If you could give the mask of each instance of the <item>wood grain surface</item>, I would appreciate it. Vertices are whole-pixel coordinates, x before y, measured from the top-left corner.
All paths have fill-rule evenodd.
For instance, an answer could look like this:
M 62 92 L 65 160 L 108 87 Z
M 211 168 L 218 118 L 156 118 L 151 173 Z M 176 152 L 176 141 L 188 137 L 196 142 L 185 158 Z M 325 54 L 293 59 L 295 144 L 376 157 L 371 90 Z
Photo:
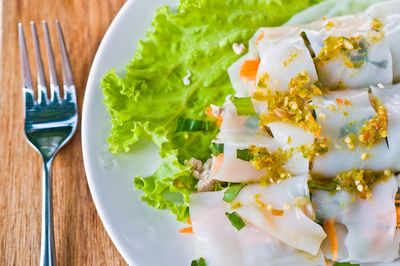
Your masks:
M 54 19 L 59 19 L 62 25 L 71 61 L 78 96 L 79 108 L 81 112 L 86 81 L 95 52 L 108 26 L 125 1 L 118 0 L 4 0 L 2 22 L 3 29 L 1 71 L 0 108 L 0 265 L 38 265 L 40 245 L 41 211 L 41 160 L 38 154 L 30 147 L 25 139 L 23 129 L 22 99 L 17 29 L 17 22 L 23 22 L 28 47 L 33 49 L 29 21 L 37 21 L 39 35 L 43 36 L 41 20 L 46 19 L 49 23 L 50 33 L 56 40 Z M 109 238 L 96 211 L 87 185 L 82 158 L 80 125 L 75 135 L 56 157 L 53 170 L 53 195 L 55 231 L 55 239 L 58 265 L 126 265 Z M 57 45 L 54 41 L 57 69 L 61 70 Z M 32 51 L 29 62 L 34 62 Z M 44 54 L 44 42 L 40 45 Z M 32 76 L 36 75 L 34 70 Z

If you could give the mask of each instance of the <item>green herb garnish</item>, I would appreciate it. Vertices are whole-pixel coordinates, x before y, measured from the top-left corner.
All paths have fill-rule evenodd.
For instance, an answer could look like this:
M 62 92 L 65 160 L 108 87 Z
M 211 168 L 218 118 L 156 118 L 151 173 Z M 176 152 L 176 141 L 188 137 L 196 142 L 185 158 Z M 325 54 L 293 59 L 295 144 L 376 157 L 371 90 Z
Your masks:
M 191 262 L 191 266 L 206 266 L 206 263 L 204 258 L 200 257 L 198 260 L 194 260 Z
M 229 187 L 224 193 L 223 201 L 228 202 L 228 203 L 234 200 L 242 188 L 246 186 L 248 184 L 246 183 L 242 183 Z
M 212 142 L 210 145 L 210 149 L 213 155 L 216 156 L 224 152 L 224 144 L 222 143 L 216 143 Z
M 180 132 L 197 131 L 208 131 L 210 127 L 210 122 L 201 120 L 186 119 L 182 118 L 178 118 L 176 121 L 176 132 Z
M 236 156 L 237 154 L 237 158 L 245 161 L 249 161 L 253 159 L 253 156 L 250 150 L 248 149 L 237 149 Z
M 231 99 L 232 102 L 235 106 L 237 110 L 237 114 L 240 116 L 248 116 L 256 114 L 250 97 L 236 97 L 232 96 Z
M 360 264 L 352 264 L 348 262 L 335 262 L 333 266 L 360 266 Z
M 230 213 L 226 212 L 225 214 L 235 229 L 239 231 L 240 230 L 245 226 L 245 224 L 240 216 L 235 212 Z

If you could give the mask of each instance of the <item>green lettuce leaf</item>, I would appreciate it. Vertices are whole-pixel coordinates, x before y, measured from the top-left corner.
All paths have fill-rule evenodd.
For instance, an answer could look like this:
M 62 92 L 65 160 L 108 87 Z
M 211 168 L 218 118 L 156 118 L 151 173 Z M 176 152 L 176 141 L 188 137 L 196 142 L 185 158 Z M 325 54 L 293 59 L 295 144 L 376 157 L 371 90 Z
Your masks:
M 233 92 L 226 69 L 240 57 L 233 52 L 232 43 L 242 43 L 247 44 L 249 39 L 259 27 L 280 25 L 286 21 L 295 13 L 319 1 L 320 0 L 230 0 L 226 1 L 214 0 L 181 0 L 178 10 L 174 13 L 166 6 L 158 7 L 152 25 L 144 40 L 140 41 L 133 58 L 127 66 L 125 75 L 117 75 L 113 69 L 102 80 L 104 103 L 112 117 L 112 127 L 108 141 L 111 152 L 129 151 L 132 145 L 141 139 L 150 139 L 159 147 L 162 160 L 161 167 L 150 177 L 135 177 L 135 186 L 144 192 L 143 200 L 157 208 L 169 208 L 181 222 L 188 217 L 188 196 L 194 189 L 196 182 L 188 166 L 184 165 L 184 161 L 192 157 L 205 161 L 211 154 L 209 144 L 216 136 L 218 129 L 214 120 L 204 115 L 205 108 L 211 104 L 222 105 L 227 95 Z M 206 132 L 175 132 L 176 120 L 180 118 L 211 121 L 212 127 Z M 182 84 L 188 70 L 191 74 L 189 86 Z M 182 181 L 185 187 L 175 186 Z

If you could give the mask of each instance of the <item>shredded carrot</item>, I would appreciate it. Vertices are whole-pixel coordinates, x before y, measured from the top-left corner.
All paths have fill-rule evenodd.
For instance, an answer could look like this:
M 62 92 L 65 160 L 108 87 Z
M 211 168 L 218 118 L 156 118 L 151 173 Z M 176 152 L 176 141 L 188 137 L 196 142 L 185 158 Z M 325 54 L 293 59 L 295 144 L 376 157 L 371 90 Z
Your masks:
M 205 115 L 208 116 L 212 117 L 216 119 L 217 119 L 217 125 L 220 127 L 223 121 L 223 117 L 221 116 L 215 116 L 212 111 L 212 108 L 211 107 L 207 107 L 206 110 Z
M 332 261 L 336 261 L 338 253 L 338 244 L 335 226 L 335 221 L 332 217 L 324 222 L 323 227 L 328 237 L 329 242 L 331 247 L 332 257 Z
M 257 71 L 260 63 L 260 60 L 246 60 L 241 67 L 240 72 L 240 78 L 243 79 L 252 80 L 256 80 L 257 75 Z
M 326 266 L 332 266 L 332 264 L 329 260 L 329 258 L 328 260 L 325 256 L 325 260 Z
M 213 165 L 213 169 L 214 173 L 218 173 L 222 165 L 224 157 L 224 154 L 222 153 L 218 155 L 214 160 Z
M 343 104 L 343 100 L 339 98 L 336 98 L 336 102 L 339 104 Z
M 399 193 L 396 193 L 395 200 L 396 211 L 397 219 L 397 227 L 400 227 L 400 197 Z
M 193 229 L 191 225 L 190 227 L 186 227 L 179 230 L 180 233 L 193 233 Z
M 261 33 L 257 39 L 256 38 L 256 43 L 254 44 L 258 45 L 260 40 L 264 37 L 264 32 L 261 32 Z
M 192 224 L 190 217 L 188 219 L 187 217 L 186 223 L 188 224 Z

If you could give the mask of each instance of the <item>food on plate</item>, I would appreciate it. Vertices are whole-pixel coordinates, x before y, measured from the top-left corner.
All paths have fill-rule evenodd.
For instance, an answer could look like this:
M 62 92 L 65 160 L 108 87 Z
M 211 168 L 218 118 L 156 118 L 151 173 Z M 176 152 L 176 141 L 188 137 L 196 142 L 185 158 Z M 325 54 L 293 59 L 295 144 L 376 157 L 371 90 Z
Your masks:
M 113 118 L 113 126 L 109 140 L 111 151 L 129 150 L 132 144 L 141 139 L 150 139 L 160 148 L 161 166 L 151 177 L 135 177 L 135 186 L 145 193 L 142 199 L 153 207 L 169 209 L 178 219 L 190 224 L 179 232 L 193 235 L 199 247 L 200 259 L 192 261 L 192 265 L 328 265 L 332 263 L 387 263 L 399 259 L 400 240 L 398 198 L 400 163 L 400 80 L 400 30 L 400 0 L 384 1 L 371 5 L 363 12 L 327 18 L 322 15 L 310 23 L 278 26 L 292 15 L 312 3 L 292 0 L 283 5 L 278 1 L 234 1 L 228 11 L 226 2 L 183 0 L 175 14 L 165 7 L 160 8 L 153 23 L 154 29 L 141 44 L 122 79 L 112 70 L 103 80 L 105 103 Z M 249 19 L 241 13 L 268 10 Z M 329 5 L 329 0 L 309 9 L 318 10 Z M 349 2 L 362 9 L 366 7 L 354 0 Z M 212 14 L 205 23 L 205 14 Z M 291 21 L 300 20 L 295 16 Z

